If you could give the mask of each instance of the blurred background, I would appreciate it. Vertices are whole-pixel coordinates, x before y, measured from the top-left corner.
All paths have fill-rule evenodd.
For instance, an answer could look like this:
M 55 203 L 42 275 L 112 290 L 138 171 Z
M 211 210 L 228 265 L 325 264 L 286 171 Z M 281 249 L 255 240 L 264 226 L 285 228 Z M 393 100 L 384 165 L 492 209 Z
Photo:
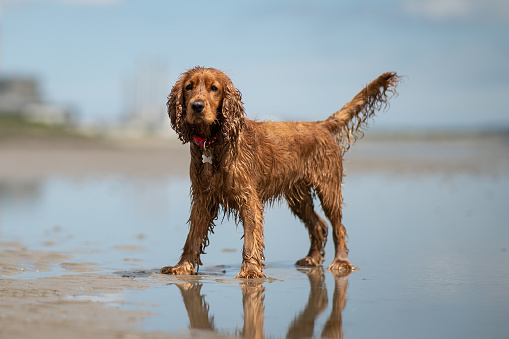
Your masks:
M 83 277 L 83 272 L 100 272 L 99 277 L 116 272 L 144 272 L 145 278 L 163 282 L 161 288 L 118 294 L 118 308 L 142 308 L 150 313 L 141 330 L 172 332 L 190 327 L 179 290 L 157 275 L 146 277 L 150 273 L 177 262 L 188 231 L 189 205 L 189 146 L 182 146 L 170 126 L 166 111 L 167 96 L 180 74 L 197 65 L 225 70 L 242 94 L 248 118 L 257 119 L 317 121 L 329 117 L 382 72 L 393 71 L 405 76 L 387 112 L 378 113 L 367 134 L 346 154 L 345 165 L 343 221 L 349 234 L 350 260 L 362 269 L 349 277 L 343 329 L 353 337 L 372 337 L 389 332 L 393 338 L 507 338 L 509 306 L 509 209 L 509 108 L 509 2 L 505 0 L 232 1 L 102 0 L 0 0 L 0 264 L 0 279 L 41 281 L 55 275 L 72 284 Z M 266 209 L 265 236 L 267 275 L 277 278 L 264 284 L 266 335 L 281 338 L 307 303 L 323 304 L 310 288 L 306 275 L 295 269 L 294 262 L 306 254 L 310 242 L 306 230 L 284 204 Z M 243 229 L 221 215 L 203 259 L 203 275 L 218 269 L 220 277 L 233 279 L 240 267 Z M 237 282 L 222 282 L 213 275 L 202 281 L 217 326 L 236 334 L 243 294 Z M 0 336 L 38 324 L 31 304 L 22 312 L 16 307 L 9 317 L 0 317 Z M 338 281 L 326 270 L 321 277 L 329 292 L 327 311 L 317 321 L 317 329 L 328 323 L 327 313 L 341 326 L 341 308 L 334 304 Z M 30 296 L 6 287 L 12 304 L 2 298 L 5 311 Z M 56 317 L 78 334 L 70 315 L 88 316 L 85 310 Z M 47 303 L 38 299 L 33 302 L 48 308 L 42 313 L 52 315 L 65 303 Z M 333 242 L 329 236 L 324 266 L 333 261 Z M 162 302 L 162 289 L 170 302 Z M 46 337 L 55 337 L 52 327 Z
M 406 76 L 399 98 L 393 102 L 390 113 L 378 118 L 375 125 L 380 129 L 499 129 L 509 127 L 509 114 L 505 99 L 509 91 L 509 4 L 502 0 L 402 0 L 347 2 L 341 1 L 258 1 L 254 2 L 210 1 L 179 2 L 156 0 L 148 2 L 129 0 L 1 0 L 0 14 L 0 114 L 19 113 L 34 120 L 50 123 L 71 122 L 80 126 L 122 127 L 124 131 L 131 129 L 158 129 L 168 125 L 165 110 L 166 97 L 179 74 L 197 65 L 218 68 L 228 73 L 237 87 L 242 91 L 248 118 L 281 120 L 321 120 L 338 109 L 370 81 L 383 72 L 394 71 Z

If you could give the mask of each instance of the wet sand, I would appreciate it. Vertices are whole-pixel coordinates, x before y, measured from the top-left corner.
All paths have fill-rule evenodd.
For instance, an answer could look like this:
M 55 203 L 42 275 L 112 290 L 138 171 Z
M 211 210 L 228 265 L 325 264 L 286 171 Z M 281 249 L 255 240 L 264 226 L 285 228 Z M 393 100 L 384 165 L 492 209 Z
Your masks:
M 75 253 L 30 250 L 18 242 L 4 243 L 0 234 L 0 338 L 161 338 L 176 337 L 163 333 L 148 333 L 137 330 L 139 323 L 149 313 L 141 311 L 127 311 L 105 306 L 100 296 L 134 289 L 146 289 L 154 286 L 150 282 L 125 278 L 120 275 L 94 273 L 97 263 L 78 263 L 70 261 Z M 176 141 L 160 140 L 132 140 L 112 141 L 69 138 L 12 138 L 0 140 L 0 190 L 14 182 L 26 182 L 52 177 L 67 177 L 76 178 L 92 176 L 101 177 L 113 175 L 140 176 L 162 176 L 185 173 L 189 157 Z M 32 279 L 18 279 L 19 274 L 29 271 L 38 273 L 48 271 L 55 265 L 62 267 L 68 274 Z M 80 299 L 80 295 L 91 298 Z
M 101 297 L 131 290 L 143 290 L 166 285 L 170 282 L 160 277 L 152 267 L 147 268 L 137 262 L 135 254 L 130 258 L 125 258 L 148 272 L 140 277 L 110 273 L 101 268 L 102 263 L 95 261 L 80 262 L 72 261 L 77 252 L 52 251 L 50 243 L 47 250 L 28 249 L 22 241 L 4 243 L 0 232 L 0 337 L 5 338 L 142 338 L 157 338 L 176 337 L 167 333 L 140 330 L 140 322 L 151 314 L 132 305 L 131 310 L 114 306 L 126 301 L 105 300 Z M 164 177 L 170 175 L 186 177 L 189 160 L 188 146 L 182 146 L 178 141 L 156 139 L 112 141 L 41 139 L 10 139 L 0 141 L 0 190 L 13 182 L 27 181 L 52 177 L 68 177 L 72 178 L 117 176 L 134 177 Z M 453 172 L 486 173 L 496 175 L 509 172 L 509 141 L 506 135 L 495 134 L 482 136 L 463 136 L 443 138 L 394 138 L 383 136 L 362 139 L 347 155 L 345 169 L 348 175 L 355 176 L 361 173 L 377 172 L 402 173 Z M 256 291 L 243 288 L 243 292 L 246 297 L 258 295 Z M 64 274 L 52 274 L 52 268 L 58 265 Z M 186 289 L 190 291 L 199 287 L 191 283 Z M 134 252 L 135 247 L 117 249 Z M 36 273 L 51 272 L 41 277 Z M 26 272 L 33 272 L 27 279 Z
M 74 177 L 96 175 L 100 176 L 115 175 L 164 176 L 171 175 L 187 175 L 189 160 L 189 145 L 182 145 L 176 138 L 162 139 L 105 140 L 47 139 L 21 139 L 12 138 L 5 140 L 0 139 L 0 178 L 7 180 L 38 178 L 50 176 L 69 176 Z M 460 171 L 478 172 L 507 170 L 509 163 L 509 134 L 493 133 L 492 134 L 443 136 L 439 135 L 427 135 L 415 137 L 408 135 L 391 137 L 391 135 L 377 135 L 359 140 L 345 156 L 345 171 L 350 174 L 360 171 L 378 170 L 395 172 Z

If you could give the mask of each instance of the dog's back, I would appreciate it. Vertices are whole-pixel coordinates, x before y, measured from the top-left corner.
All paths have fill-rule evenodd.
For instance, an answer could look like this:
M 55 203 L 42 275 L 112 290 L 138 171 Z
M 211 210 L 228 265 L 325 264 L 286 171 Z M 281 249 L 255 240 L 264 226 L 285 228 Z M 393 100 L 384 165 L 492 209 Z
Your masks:
M 342 175 L 342 155 L 341 148 L 324 122 L 306 122 L 286 121 L 280 122 L 246 120 L 246 126 L 239 140 L 243 154 L 250 154 L 250 157 L 244 157 L 241 153 L 239 161 L 245 161 L 252 179 L 257 185 L 260 196 L 264 202 L 283 197 L 297 185 L 304 183 L 309 186 L 314 186 L 318 183 L 333 179 L 337 181 Z

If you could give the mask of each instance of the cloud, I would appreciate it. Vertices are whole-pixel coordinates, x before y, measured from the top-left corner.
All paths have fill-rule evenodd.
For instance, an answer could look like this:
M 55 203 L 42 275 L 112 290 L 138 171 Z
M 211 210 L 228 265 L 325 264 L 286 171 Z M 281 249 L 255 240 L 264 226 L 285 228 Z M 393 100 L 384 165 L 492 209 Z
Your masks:
M 494 19 L 501 19 L 505 20 L 509 19 L 509 1 L 505 0 L 403 0 L 403 7 L 407 13 L 435 20 L 461 19 L 484 18 L 489 20 Z
M 462 17 L 468 15 L 470 11 L 468 0 L 409 0 L 404 3 L 405 8 L 409 13 L 436 19 L 442 19 L 450 17 Z

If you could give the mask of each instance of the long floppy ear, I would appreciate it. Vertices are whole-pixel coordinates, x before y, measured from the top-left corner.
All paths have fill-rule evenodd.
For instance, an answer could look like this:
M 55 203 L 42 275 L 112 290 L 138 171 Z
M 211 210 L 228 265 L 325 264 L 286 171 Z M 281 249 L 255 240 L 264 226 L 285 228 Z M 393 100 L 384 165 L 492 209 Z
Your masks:
M 182 143 L 186 143 L 190 141 L 190 129 L 187 122 L 185 118 L 186 112 L 186 108 L 184 100 L 183 89 L 185 75 L 182 75 L 173 87 L 168 98 L 167 104 L 168 110 L 168 115 L 169 115 L 172 128 L 174 129 Z
M 244 125 L 244 111 L 241 92 L 235 88 L 229 78 L 224 89 L 224 97 L 222 107 L 222 114 L 224 121 L 222 124 L 222 135 L 225 141 L 231 143 L 236 142 Z

